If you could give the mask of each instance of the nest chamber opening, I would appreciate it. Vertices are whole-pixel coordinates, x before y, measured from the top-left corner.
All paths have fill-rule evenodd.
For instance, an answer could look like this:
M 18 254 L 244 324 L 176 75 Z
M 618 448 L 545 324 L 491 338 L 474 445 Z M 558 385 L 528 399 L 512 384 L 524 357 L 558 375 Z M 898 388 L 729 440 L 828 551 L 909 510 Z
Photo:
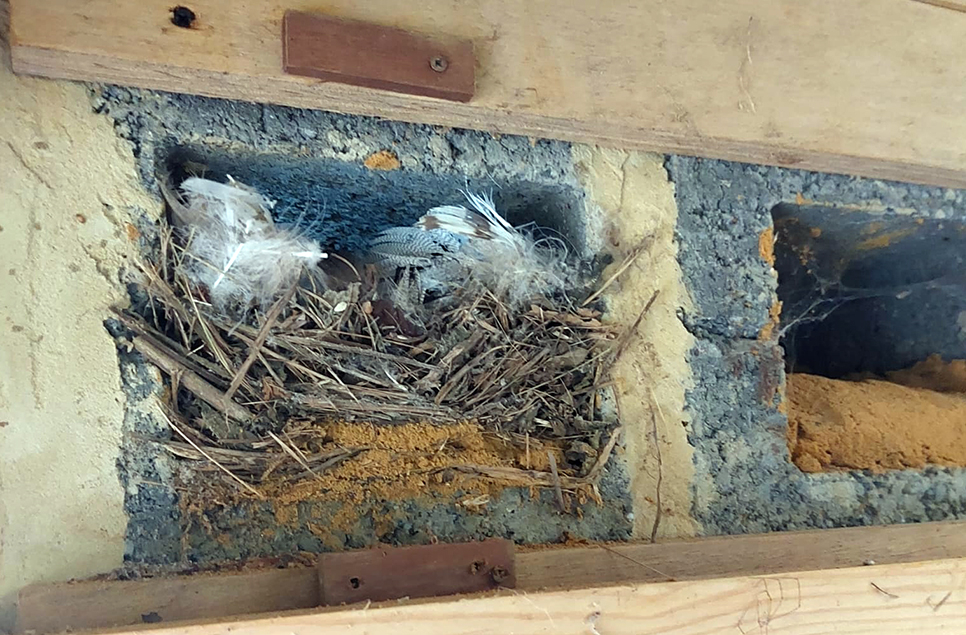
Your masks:
M 966 289 L 963 267 L 966 226 L 961 220 L 927 218 L 888 212 L 874 213 L 853 209 L 783 204 L 773 210 L 777 239 L 775 252 L 782 312 L 781 336 L 786 355 L 789 438 L 793 460 L 803 471 L 919 469 L 927 465 L 966 466 Z
M 254 501 L 297 506 L 305 501 L 337 501 L 346 505 L 442 492 L 465 512 L 484 512 L 493 497 L 508 487 L 550 492 L 560 511 L 581 517 L 583 506 L 606 504 L 599 482 L 614 460 L 621 431 L 608 378 L 611 366 L 634 332 L 603 319 L 597 261 L 580 249 L 579 193 L 526 183 L 472 183 L 448 177 L 374 174 L 364 168 L 258 155 L 242 157 L 182 147 L 172 154 L 162 184 L 170 205 L 141 263 L 131 308 L 117 315 L 125 341 L 162 372 L 165 390 L 162 416 L 169 430 L 157 440 L 173 458 L 182 507 L 189 511 Z M 386 259 L 376 247 L 381 236 L 437 236 L 442 229 L 457 234 L 455 258 L 447 252 L 443 272 L 425 269 L 426 259 Z M 255 234 L 263 245 L 283 245 L 286 257 L 250 259 L 255 264 L 240 265 Z M 274 287 L 245 295 L 225 292 L 242 273 L 258 269 L 256 286 L 270 280 Z M 296 276 L 263 274 L 262 265 L 282 266 L 293 253 L 303 260 Z M 204 241 L 225 240 L 225 226 L 234 223 L 221 261 Z M 217 231 L 206 226 L 213 215 L 220 218 Z M 494 248 L 488 232 L 504 242 Z M 484 195 L 493 193 L 491 215 Z

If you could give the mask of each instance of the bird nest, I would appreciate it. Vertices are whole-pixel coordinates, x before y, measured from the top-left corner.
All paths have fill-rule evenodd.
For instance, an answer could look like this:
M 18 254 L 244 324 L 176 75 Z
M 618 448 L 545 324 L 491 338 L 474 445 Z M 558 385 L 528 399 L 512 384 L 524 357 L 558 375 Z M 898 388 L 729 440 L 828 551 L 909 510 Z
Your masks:
M 213 306 L 210 290 L 191 275 L 185 243 L 167 222 L 162 222 L 152 257 L 143 259 L 134 306 L 117 314 L 131 346 L 163 371 L 168 388 L 163 411 L 173 434 L 163 444 L 176 457 L 207 468 L 244 495 L 262 496 L 365 459 L 373 444 L 352 444 L 330 433 L 333 425 L 361 424 L 388 427 L 416 424 L 465 429 L 468 424 L 527 459 L 486 465 L 468 461 L 466 454 L 441 445 L 432 455 L 433 461 L 412 463 L 427 472 L 447 470 L 509 484 L 572 489 L 595 484 L 611 456 L 619 435 L 618 415 L 610 390 L 610 369 L 641 321 L 621 329 L 603 320 L 598 300 L 602 291 L 642 250 L 636 250 L 612 277 L 590 291 L 563 290 L 522 304 L 509 302 L 484 286 L 470 284 L 415 310 L 387 300 L 377 267 L 340 263 L 348 281 L 336 288 L 311 271 L 281 293 L 270 306 L 229 315 Z M 398 459 L 408 451 L 402 447 L 392 449 Z M 530 460 L 539 451 L 548 461 Z

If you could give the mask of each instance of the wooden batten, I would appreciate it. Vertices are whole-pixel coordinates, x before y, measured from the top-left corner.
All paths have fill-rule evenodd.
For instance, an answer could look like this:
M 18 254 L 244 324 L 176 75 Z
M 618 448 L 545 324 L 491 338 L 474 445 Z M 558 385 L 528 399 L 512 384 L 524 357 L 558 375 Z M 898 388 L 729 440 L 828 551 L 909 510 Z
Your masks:
M 261 635 L 296 633 L 303 635 L 332 635 L 364 632 L 370 635 L 513 633 L 517 635 L 635 635 L 673 633 L 684 635 L 706 635 L 710 633 L 781 633 L 785 635 L 813 635 L 817 633 L 848 633 L 852 635 L 886 635 L 892 633 L 960 633 L 966 623 L 966 594 L 962 588 L 966 572 L 966 558 L 938 561 L 788 573 L 781 575 L 745 576 L 692 581 L 598 587 L 573 591 L 515 592 L 482 597 L 450 598 L 436 601 L 353 606 L 289 614 L 160 627 L 151 631 L 154 635 L 214 635 L 228 632 Z M 144 627 L 115 633 L 143 633 Z
M 740 595 L 743 608 L 772 593 L 789 593 L 789 580 L 807 580 L 815 593 L 826 593 L 819 585 L 824 576 L 836 581 L 837 589 L 858 602 L 870 626 L 881 627 L 892 613 L 870 614 L 871 609 L 883 611 L 906 607 L 898 613 L 940 619 L 964 611 L 966 570 L 966 522 L 935 523 L 707 538 L 651 544 L 618 544 L 519 551 L 515 556 L 516 586 L 508 598 L 488 598 L 472 605 L 482 611 L 516 611 L 516 621 L 540 620 L 511 598 L 545 598 L 559 606 L 572 605 L 564 614 L 593 602 L 600 594 L 618 604 L 650 598 L 694 598 L 689 609 L 696 613 L 681 623 L 698 623 L 706 599 L 714 608 L 717 594 Z M 298 568 L 124 581 L 97 581 L 30 586 L 19 597 L 17 632 L 34 631 L 38 634 L 135 625 L 157 627 L 190 620 L 224 620 L 244 614 L 309 609 L 322 604 L 315 568 Z M 917 593 L 895 603 L 869 585 L 871 580 L 890 593 L 899 594 L 887 584 L 889 575 Z M 906 606 L 905 600 L 938 603 L 946 593 L 940 587 L 954 592 L 935 613 Z M 257 627 L 290 628 L 303 635 L 295 622 L 259 622 Z M 634 616 L 655 618 L 668 610 L 655 605 Z M 346 608 L 342 623 L 352 623 L 359 612 Z M 440 610 L 440 615 L 451 615 L 464 601 Z M 320 616 L 311 628 L 332 625 Z M 454 633 L 467 626 L 454 617 Z M 637 592 L 655 585 L 656 591 Z M 556 593 L 582 589 L 581 593 Z
M 97 0 L 12 0 L 11 52 L 14 69 L 20 73 L 104 82 L 445 125 L 948 186 L 966 187 L 966 56 L 962 55 L 966 24 L 958 10 L 907 0 L 854 0 L 832 4 L 818 0 L 740 0 L 724 3 L 699 0 L 585 3 L 562 0 L 486 0 L 470 5 L 449 0 L 413 2 L 335 0 L 321 5 L 310 0 L 234 2 L 230 0 L 200 0 L 188 3 L 194 19 L 173 24 L 172 2 Z M 291 75 L 283 71 L 282 21 L 286 11 L 323 12 L 326 16 L 473 43 L 476 61 L 475 94 L 466 104 Z

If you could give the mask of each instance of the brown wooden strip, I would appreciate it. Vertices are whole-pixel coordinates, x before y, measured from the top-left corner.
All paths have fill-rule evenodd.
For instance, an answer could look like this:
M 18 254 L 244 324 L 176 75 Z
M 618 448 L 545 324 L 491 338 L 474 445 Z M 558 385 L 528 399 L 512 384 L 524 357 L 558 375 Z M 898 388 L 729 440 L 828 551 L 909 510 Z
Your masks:
M 902 563 L 966 557 L 966 521 L 769 533 L 757 535 L 723 536 L 654 543 L 581 547 L 516 553 L 518 588 L 530 591 L 547 588 L 575 588 L 634 582 L 677 581 L 748 575 L 772 574 L 819 569 L 835 569 L 873 564 Z
M 594 587 L 580 590 L 490 594 L 466 598 L 446 598 L 360 607 L 339 608 L 158 628 L 151 635 L 354 635 L 470 635 L 511 633 L 515 635 L 639 635 L 646 634 L 703 635 L 813 635 L 834 633 L 856 635 L 962 634 L 966 623 L 966 596 L 961 583 L 966 572 L 966 558 L 935 561 L 790 573 L 785 576 L 738 576 L 712 580 Z M 122 635 L 145 635 L 144 629 L 130 629 Z
M 329 605 L 367 601 L 380 601 L 406 597 L 413 598 L 472 593 L 515 586 L 515 573 L 513 543 L 507 540 L 495 539 L 481 542 L 427 545 L 397 548 L 381 547 L 366 550 L 322 555 L 319 564 L 320 589 L 323 603 Z
M 283 68 L 287 73 L 358 86 L 465 102 L 472 98 L 474 91 L 475 60 L 471 41 L 452 38 L 428 38 L 400 29 L 289 10 L 283 18 Z
M 517 589 L 522 592 L 663 581 L 672 578 L 679 581 L 736 576 L 778 575 L 803 570 L 832 570 L 872 563 L 881 565 L 966 557 L 966 522 L 930 523 L 707 538 L 651 544 L 619 544 L 518 552 L 515 556 Z M 18 613 L 18 632 L 32 630 L 42 634 L 66 630 L 140 624 L 155 611 L 165 622 L 314 607 L 322 603 L 316 568 L 291 569 L 129 581 L 96 581 L 35 586 L 21 590 Z
M 132 581 L 90 581 L 29 586 L 20 591 L 18 602 L 16 632 L 33 631 L 47 633 L 184 620 L 215 618 L 247 614 L 311 608 L 319 605 L 318 577 L 314 567 L 302 567 L 147 579 Z

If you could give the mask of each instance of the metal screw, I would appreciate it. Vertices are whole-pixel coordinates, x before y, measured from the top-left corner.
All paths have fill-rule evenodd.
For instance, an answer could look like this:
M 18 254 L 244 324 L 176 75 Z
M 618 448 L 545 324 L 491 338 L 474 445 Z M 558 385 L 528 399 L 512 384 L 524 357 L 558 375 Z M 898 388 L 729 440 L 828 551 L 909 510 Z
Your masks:
M 445 57 L 437 55 L 433 57 L 429 60 L 429 64 L 432 69 L 436 72 L 441 73 L 445 71 L 448 67 L 448 61 Z
M 507 570 L 500 566 L 495 566 L 491 571 L 491 578 L 495 583 L 500 584 L 510 576 Z

